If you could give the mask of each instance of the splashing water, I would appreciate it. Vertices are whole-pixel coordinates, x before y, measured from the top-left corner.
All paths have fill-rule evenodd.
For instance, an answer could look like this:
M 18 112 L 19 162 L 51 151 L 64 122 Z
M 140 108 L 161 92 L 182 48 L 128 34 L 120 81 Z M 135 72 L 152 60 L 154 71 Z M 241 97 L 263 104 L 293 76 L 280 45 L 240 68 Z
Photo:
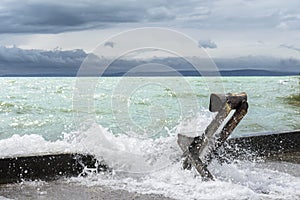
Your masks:
M 291 175 L 281 170 L 272 169 L 267 163 L 261 162 L 238 161 L 228 164 L 221 164 L 215 161 L 208 167 L 216 177 L 216 181 L 206 182 L 202 181 L 195 171 L 182 170 L 180 158 L 182 153 L 176 143 L 176 133 L 192 126 L 195 120 L 199 123 L 203 125 L 207 123 L 206 118 L 199 114 L 195 119 L 184 121 L 166 137 L 154 139 L 143 139 L 135 138 L 124 135 L 116 136 L 100 125 L 94 124 L 85 132 L 81 133 L 80 136 L 70 142 L 70 134 L 66 134 L 64 140 L 60 141 L 50 142 L 37 135 L 14 136 L 8 139 L 0 141 L 0 149 L 1 155 L 45 152 L 82 152 L 94 154 L 99 159 L 103 159 L 114 169 L 112 174 L 91 174 L 87 177 L 78 177 L 65 180 L 71 182 L 88 186 L 107 186 L 116 189 L 124 189 L 130 192 L 136 192 L 144 194 L 161 194 L 167 197 L 178 199 L 269 199 L 295 199 L 300 198 L 300 174 Z M 288 168 L 294 165 L 295 169 L 299 171 L 299 165 L 288 163 L 278 164 L 275 165 L 284 165 L 283 168 Z M 15 147 L 16 143 L 20 147 L 18 152 Z
M 103 91 L 99 91 L 95 97 L 100 108 L 96 112 L 98 121 L 84 131 L 74 130 L 64 126 L 70 123 L 73 110 L 69 107 L 72 91 L 69 87 L 56 87 L 61 84 L 47 84 L 49 80 L 29 81 L 25 79 L 19 79 L 14 82 L 5 79 L 1 82 L 7 84 L 4 90 L 6 97 L 0 98 L 2 121 L 0 147 L 0 157 L 19 155 L 45 154 L 67 152 L 91 153 L 99 159 L 104 159 L 109 166 L 113 168 L 112 174 L 91 174 L 86 177 L 79 177 L 71 178 L 64 181 L 88 186 L 106 186 L 116 189 L 124 189 L 131 192 L 136 192 L 144 194 L 159 194 L 176 199 L 300 199 L 300 164 L 263 162 L 235 161 L 229 164 L 214 162 L 210 164 L 209 169 L 216 177 L 216 181 L 203 182 L 194 170 L 182 170 L 181 163 L 181 157 L 182 153 L 176 142 L 178 133 L 183 133 L 190 136 L 200 135 L 214 116 L 205 109 L 201 110 L 196 116 L 188 119 L 168 123 L 170 126 L 164 128 L 164 134 L 156 137 L 147 138 L 131 137 L 135 134 L 119 134 L 113 126 L 113 119 L 107 117 L 108 110 L 104 110 L 107 104 L 102 100 L 110 97 Z M 285 96 L 293 91 L 293 79 L 289 79 L 283 84 L 276 78 L 266 79 L 268 89 L 254 87 L 261 83 L 251 78 L 236 78 L 235 86 L 245 83 L 249 84 L 243 88 L 249 94 L 250 112 L 246 119 L 235 132 L 240 134 L 258 131 L 269 131 L 295 128 L 299 119 L 298 108 L 290 107 L 280 104 L 281 99 L 272 97 L 274 85 L 278 84 L 275 93 L 280 96 Z M 135 97 L 136 107 L 148 106 L 150 101 L 146 98 Z M 40 85 L 42 81 L 46 85 L 40 89 L 49 95 L 37 95 L 35 82 Z M 170 91 L 165 91 L 165 94 L 154 94 L 162 98 L 161 102 L 170 97 Z M 203 102 L 203 108 L 207 103 L 207 95 L 200 96 L 198 101 Z M 21 87 L 27 87 L 28 93 L 15 92 Z M 224 83 L 225 87 L 231 87 L 231 79 L 227 78 Z M 191 85 L 203 84 L 198 80 L 191 79 Z M 114 80 L 106 79 L 107 87 L 113 84 Z M 268 100 L 267 105 L 263 104 L 265 96 Z M 64 79 L 63 84 L 73 81 Z M 285 118 L 282 124 L 278 123 L 281 118 Z M 240 91 L 241 88 L 236 88 L 231 92 Z M 264 118 L 266 112 L 273 114 Z M 280 117 L 276 111 L 281 111 Z M 263 96 L 266 91 L 269 95 Z M 46 134 L 52 131 L 50 136 Z M 189 94 L 178 94 L 184 96 Z

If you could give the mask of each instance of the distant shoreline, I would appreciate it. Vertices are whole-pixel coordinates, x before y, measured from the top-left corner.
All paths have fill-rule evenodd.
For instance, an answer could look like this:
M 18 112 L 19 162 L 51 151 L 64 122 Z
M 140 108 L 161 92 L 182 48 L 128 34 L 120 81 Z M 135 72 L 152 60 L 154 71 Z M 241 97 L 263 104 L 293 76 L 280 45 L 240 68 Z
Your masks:
M 178 76 L 183 75 L 181 76 L 204 76 L 202 77 L 209 76 L 219 76 L 217 75 L 226 76 L 299 76 L 300 72 L 284 72 L 276 71 L 260 70 L 251 69 L 247 70 L 224 70 L 219 72 L 202 72 L 201 71 L 202 75 L 198 72 L 196 71 L 177 71 L 177 73 L 171 72 L 149 72 L 143 73 L 143 72 L 132 74 L 126 74 L 126 72 L 120 72 L 116 73 L 110 72 L 106 72 L 100 76 L 105 77 L 120 77 L 124 76 L 139 77 L 162 77 L 166 76 L 167 77 Z M 7 74 L 0 74 L 0 77 L 77 77 L 77 73 L 72 72 L 67 74 L 63 73 L 53 73 L 49 72 L 47 73 L 35 73 L 21 74 L 17 73 Z M 96 77 L 99 75 L 91 74 L 87 74 L 89 73 L 80 76 L 85 77 Z

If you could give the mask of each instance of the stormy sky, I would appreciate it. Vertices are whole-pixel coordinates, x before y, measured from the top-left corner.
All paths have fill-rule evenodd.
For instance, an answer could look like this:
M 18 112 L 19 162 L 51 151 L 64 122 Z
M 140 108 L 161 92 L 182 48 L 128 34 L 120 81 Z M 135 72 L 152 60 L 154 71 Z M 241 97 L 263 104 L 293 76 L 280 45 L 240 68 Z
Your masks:
M 0 4 L 0 70 L 8 72 L 13 67 L 18 68 L 22 66 L 58 67 L 77 66 L 86 54 L 92 52 L 97 46 L 108 38 L 121 32 L 135 28 L 148 27 L 159 27 L 172 29 L 183 33 L 194 39 L 212 58 L 222 62 L 221 66 L 230 66 L 230 62 L 238 63 L 246 58 L 259 65 L 264 64 L 264 68 L 277 61 L 283 63 L 295 63 L 290 66 L 296 72 L 300 58 L 300 0 L 280 0 L 276 1 L 270 0 L 263 1 L 257 0 L 188 0 L 184 1 L 162 0 L 149 1 L 145 0 L 136 1 L 132 0 L 104 1 L 82 0 L 67 1 L 49 0 L 27 0 L 22 1 L 12 0 L 2 0 Z M 108 46 L 114 47 L 114 43 L 107 43 Z

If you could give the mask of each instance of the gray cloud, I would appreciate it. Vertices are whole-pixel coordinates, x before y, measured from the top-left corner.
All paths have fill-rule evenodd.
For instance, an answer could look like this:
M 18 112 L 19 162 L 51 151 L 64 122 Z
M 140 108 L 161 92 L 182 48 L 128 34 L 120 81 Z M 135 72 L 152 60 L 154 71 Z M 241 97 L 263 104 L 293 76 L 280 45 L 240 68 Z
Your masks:
M 105 42 L 104 46 L 108 46 L 112 48 L 115 46 L 115 43 L 110 41 L 106 42 Z
M 300 48 L 298 48 L 292 45 L 282 44 L 278 47 L 280 47 L 285 48 L 293 50 L 300 52 Z
M 82 50 L 71 50 L 67 51 L 59 50 L 46 51 L 40 50 L 26 50 L 15 47 L 9 48 L 0 46 L 0 76 L 76 76 L 78 70 L 83 60 L 89 55 L 91 66 L 91 70 L 87 70 L 84 75 L 95 75 L 95 72 L 100 71 L 97 67 L 101 66 L 101 63 L 108 63 L 104 58 L 99 58 L 92 54 L 87 54 Z M 265 75 L 273 75 L 295 75 L 299 74 L 300 64 L 300 60 L 290 58 L 288 59 L 282 59 L 270 57 L 258 56 L 249 56 L 245 57 L 241 57 L 228 59 L 214 59 L 221 72 L 230 72 L 226 74 L 231 74 L 231 71 L 241 70 L 237 72 L 240 75 L 247 75 L 247 73 L 253 73 L 257 75 L 264 70 Z M 174 57 L 169 58 L 161 57 L 155 57 L 155 58 L 143 60 L 139 59 L 119 59 L 113 62 L 106 71 L 106 75 L 120 76 L 132 69 L 134 67 L 144 64 L 146 64 L 151 67 L 151 63 L 165 65 L 170 67 L 186 75 L 195 75 L 195 71 L 193 67 L 182 58 Z M 152 75 L 169 75 L 168 73 L 164 74 L 159 73 L 153 69 L 149 67 L 148 74 L 152 72 Z M 146 74 L 138 74 L 142 76 Z
M 95 1 L 77 0 L 71 1 L 51 0 L 37 1 L 39 0 L 21 1 L 13 0 L 0 2 L 0 33 L 59 33 L 69 31 L 103 28 L 107 28 L 123 24 L 127 26 L 132 24 L 140 26 L 147 26 L 152 25 L 159 26 L 207 29 L 237 30 L 252 29 L 278 28 L 291 29 L 300 29 L 300 10 L 299 12 L 300 2 L 297 0 L 292 0 L 288 3 L 280 1 L 263 1 L 255 0 L 251 1 L 237 0 L 218 0 L 214 1 L 206 0 L 190 0 L 184 1 L 160 0 L 146 1 L 148 0 L 133 1 L 129 0 Z
M 217 47 L 216 43 L 210 40 L 200 40 L 198 43 L 199 47 L 205 48 L 209 48 L 212 49 L 217 48 Z
M 172 12 L 164 6 L 159 6 L 161 7 L 157 7 L 151 8 L 148 10 L 147 11 L 148 16 L 150 21 L 158 21 L 164 19 L 173 19 L 175 18 L 175 14 L 174 13 L 170 13 Z
M 300 70 L 300 61 L 299 59 L 289 58 L 284 59 L 282 58 L 278 58 L 263 56 L 253 56 L 248 56 L 234 58 L 230 58 L 214 59 L 215 63 L 219 66 L 221 70 L 250 70 L 248 69 L 255 70 L 264 70 L 268 71 L 285 72 L 291 72 L 295 75 L 299 74 Z
M 109 3 L 104 1 L 90 1 L 78 0 L 62 2 L 64 1 L 15 1 L 0 3 L 0 33 L 58 33 L 68 31 L 82 30 L 96 28 L 101 28 L 109 27 L 116 24 L 128 23 L 149 22 L 162 21 L 174 18 L 174 15 L 169 10 L 168 6 L 161 6 L 158 0 L 150 3 L 143 1 L 138 2 L 128 1 L 109 1 Z
M 41 50 L 26 50 L 15 47 L 9 48 L 0 46 L 0 76 L 9 75 L 29 75 L 27 74 L 36 75 L 51 75 L 60 74 L 71 75 L 75 75 L 84 58 L 88 55 L 82 50 L 77 49 L 77 50 L 62 51 L 62 50 L 45 51 Z
M 185 12 L 179 12 L 181 17 L 177 17 L 177 24 L 183 27 L 188 27 L 204 29 L 211 29 L 216 30 L 220 29 L 225 30 L 241 30 L 266 29 L 274 29 L 280 27 L 287 29 L 300 29 L 300 21 L 299 23 L 300 12 L 298 8 L 300 7 L 300 2 L 297 0 L 292 0 L 288 2 L 280 1 L 239 0 L 219 0 L 217 1 L 202 1 L 199 4 L 195 3 L 186 8 L 190 10 Z
M 300 13 L 299 11 L 295 12 L 291 12 L 289 9 L 289 12 L 279 12 L 280 20 L 279 25 L 278 23 L 277 28 L 283 29 L 298 30 L 300 29 Z

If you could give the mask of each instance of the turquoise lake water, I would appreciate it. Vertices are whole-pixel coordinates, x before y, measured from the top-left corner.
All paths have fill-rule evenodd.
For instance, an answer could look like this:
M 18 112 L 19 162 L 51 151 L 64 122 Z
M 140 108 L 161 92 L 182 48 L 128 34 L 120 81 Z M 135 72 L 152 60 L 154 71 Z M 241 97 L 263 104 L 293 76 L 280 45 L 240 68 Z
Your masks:
M 219 77 L 215 78 L 187 77 L 120 77 L 106 78 L 0 78 L 1 89 L 0 104 L 0 157 L 19 155 L 31 155 L 60 152 L 76 152 L 93 154 L 98 159 L 103 159 L 113 170 L 113 174 L 92 174 L 87 177 L 77 177 L 60 180 L 66 184 L 73 183 L 85 186 L 103 186 L 146 194 L 159 194 L 176 199 L 300 199 L 300 165 L 291 163 L 254 162 L 237 160 L 232 163 L 225 163 L 221 164 L 213 161 L 208 167 L 217 180 L 208 182 L 202 181 L 195 171 L 182 170 L 181 159 L 182 152 L 176 142 L 178 132 L 193 136 L 200 135 L 213 118 L 215 114 L 208 112 L 209 96 L 211 92 L 232 93 L 247 92 L 249 107 L 248 113 L 232 134 L 239 135 L 261 132 L 283 131 L 300 129 L 300 109 L 299 104 L 291 104 L 286 100 L 292 95 L 299 94 L 299 77 Z M 39 187 L 43 183 L 50 187 L 51 183 L 36 181 L 38 182 L 26 182 L 21 184 Z M 25 198 L 32 198 L 35 194 L 29 192 Z
M 170 130 L 186 118 L 192 118 L 198 113 L 209 116 L 208 106 L 211 89 L 207 85 L 207 79 L 199 77 L 179 77 L 137 78 L 97 78 L 96 88 L 93 92 L 93 112 L 97 123 L 104 127 L 109 129 L 115 134 L 126 134 L 130 132 L 138 135 L 147 132 L 152 135 L 160 136 L 166 134 L 166 130 Z M 74 115 L 77 111 L 74 105 L 74 92 L 77 82 L 77 78 L 0 78 L 0 84 L 1 88 L 0 105 L 1 124 L 0 129 L 0 139 L 8 138 L 13 135 L 38 134 L 49 140 L 57 140 L 65 133 L 78 129 Z M 244 92 L 248 93 L 249 112 L 236 130 L 234 134 L 244 134 L 258 132 L 293 130 L 300 128 L 300 107 L 288 104 L 285 98 L 293 94 L 299 94 L 299 77 L 224 77 L 217 80 L 219 85 L 224 87 L 224 91 L 233 93 Z M 127 95 L 123 86 L 132 88 Z

